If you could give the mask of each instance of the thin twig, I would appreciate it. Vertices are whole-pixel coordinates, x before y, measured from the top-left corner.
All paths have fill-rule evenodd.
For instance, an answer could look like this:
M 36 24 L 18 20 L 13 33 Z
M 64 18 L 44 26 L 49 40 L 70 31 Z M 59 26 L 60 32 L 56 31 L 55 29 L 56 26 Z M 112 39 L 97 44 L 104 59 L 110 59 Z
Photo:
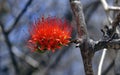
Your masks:
M 20 74 L 19 73 L 19 68 L 17 64 L 17 61 L 16 61 L 14 53 L 13 53 L 11 48 L 12 46 L 9 40 L 8 35 L 5 31 L 2 23 L 0 23 L 2 30 L 2 32 L 4 36 L 6 43 L 7 44 L 10 55 L 13 65 L 13 66 L 15 70 L 16 75 Z
M 12 44 L 11 44 L 8 36 L 11 31 L 13 30 L 20 19 L 26 11 L 28 7 L 32 2 L 32 0 L 29 0 L 21 12 L 15 20 L 15 21 L 12 26 L 8 31 L 5 31 L 4 26 L 2 23 L 0 23 L 2 30 L 3 33 L 5 38 L 6 43 L 8 47 L 11 58 L 15 71 L 16 75 L 19 75 L 19 68 L 17 64 L 17 61 L 16 61 L 14 53 L 12 51 Z
M 112 20 L 109 14 L 109 13 L 111 10 L 114 11 L 119 11 L 120 9 L 120 7 L 116 6 L 109 6 L 106 1 L 107 0 L 101 0 L 101 2 L 106 12 L 106 14 L 108 18 L 109 23 L 111 24 L 112 22 Z
M 112 23 L 112 27 L 114 31 L 116 31 L 116 27 L 120 25 L 119 22 L 120 24 L 120 13 L 118 13 L 118 14 Z
M 99 41 L 99 42 L 95 44 L 94 49 L 96 51 L 106 48 L 107 49 L 112 49 L 119 50 L 120 48 L 120 39 L 116 39 L 118 40 L 113 40 L 108 42 L 104 41 Z
M 27 61 L 25 62 L 34 68 L 38 68 L 39 64 L 38 62 L 31 57 L 27 55 L 26 55 L 20 51 L 17 47 L 13 46 L 12 49 L 14 54 L 19 58 L 25 60 L 23 61 Z
M 31 4 L 33 0 L 28 0 L 28 1 L 25 6 L 17 17 L 14 22 L 10 29 L 6 32 L 8 32 L 8 35 L 16 26 L 18 22 L 27 10 L 27 9 Z
M 112 61 L 107 68 L 103 71 L 101 75 L 107 75 L 107 74 L 110 70 L 110 68 L 111 70 L 114 65 L 114 60 L 112 60 Z
M 70 51 L 69 47 L 67 47 L 63 49 L 56 58 L 53 63 L 50 64 L 47 69 L 45 73 L 43 74 L 45 75 L 49 75 L 49 73 L 50 69 L 55 68 L 58 64 L 62 57 L 66 52 L 68 52 L 69 49 Z
M 114 6 L 109 6 L 106 1 L 107 0 L 101 0 L 101 2 L 106 12 L 107 18 L 110 24 L 111 25 L 112 25 L 111 29 L 109 29 L 109 31 L 110 35 L 108 35 L 109 37 L 113 36 L 113 35 L 116 31 L 116 27 L 118 26 L 120 21 L 119 22 L 120 18 L 120 14 L 118 14 L 118 16 L 114 19 L 113 23 L 112 20 L 109 14 L 110 10 L 117 11 L 115 10 L 120 10 L 120 7 Z M 99 67 L 98 74 L 101 74 L 101 71 L 99 70 L 102 70 L 101 66 L 102 68 L 102 64 L 99 64 L 99 65 L 98 69 Z M 105 53 L 103 54 L 102 55 L 103 58 L 104 54 L 106 54 L 106 53 L 105 49 L 103 52 Z M 117 47 L 118 45 L 118 48 L 120 48 L 118 43 Z M 104 56 L 103 60 L 105 58 Z M 99 61 L 102 62 L 102 60 Z M 107 33 L 108 33 L 108 32 L 107 31 Z M 115 47 L 115 46 L 114 45 L 114 47 Z
M 109 15 L 109 7 L 106 1 L 107 0 L 100 0 L 106 13 L 108 21 L 111 25 L 112 21 L 112 20 L 110 16 Z
M 102 67 L 103 63 L 106 53 L 107 49 L 104 49 L 101 57 L 98 69 L 98 74 L 96 75 L 101 75 L 102 73 Z

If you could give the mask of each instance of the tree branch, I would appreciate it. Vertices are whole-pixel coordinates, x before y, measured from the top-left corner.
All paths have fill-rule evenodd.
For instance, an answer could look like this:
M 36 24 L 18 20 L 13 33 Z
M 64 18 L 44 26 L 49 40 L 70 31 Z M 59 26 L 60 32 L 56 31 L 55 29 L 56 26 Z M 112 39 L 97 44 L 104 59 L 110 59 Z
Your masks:
M 105 32 L 103 29 L 103 38 L 106 38 L 106 34 L 108 36 L 107 39 L 104 40 L 104 39 L 100 41 L 97 41 L 97 43 L 95 43 L 94 50 L 97 51 L 105 48 L 110 49 L 116 49 L 114 50 L 120 49 L 120 37 L 118 35 L 120 34 L 116 33 L 116 27 L 119 26 L 120 18 L 120 12 L 116 17 L 112 23 L 111 27 L 107 26 L 105 26 L 106 30 Z
M 117 10 L 115 11 L 120 10 L 120 7 L 114 6 L 109 6 L 106 1 L 107 0 L 101 0 L 101 2 L 103 5 L 105 10 L 115 10 L 113 11 Z
M 120 26 L 119 22 L 120 24 L 120 12 L 116 17 L 112 23 L 112 27 L 114 31 L 116 31 L 116 27 L 119 26 Z
M 91 60 L 92 62 L 92 58 L 95 52 L 102 49 L 106 48 L 109 49 L 113 49 L 117 50 L 120 49 L 120 41 L 117 33 L 116 32 L 116 27 L 119 25 L 120 15 L 117 16 L 113 22 L 112 21 L 111 19 L 110 21 L 111 17 L 109 20 L 112 27 L 105 26 L 105 30 L 106 31 L 102 30 L 103 34 L 103 39 L 100 41 L 94 41 L 91 39 L 89 39 L 86 27 L 86 25 L 83 14 L 81 2 L 78 0 L 70 0 L 71 7 L 76 20 L 77 26 L 78 35 L 78 39 L 76 40 L 70 41 L 76 43 L 78 48 L 79 47 L 80 47 L 83 60 L 85 70 L 85 74 L 88 75 L 93 75 Z M 101 1 L 107 13 L 109 10 L 107 9 L 109 9 L 107 4 L 106 1 L 102 0 Z M 108 18 L 110 17 L 108 14 Z M 107 38 L 106 36 L 107 34 Z
M 19 73 L 19 68 L 17 64 L 17 61 L 16 61 L 14 53 L 12 51 L 12 47 L 11 49 L 12 46 L 9 40 L 8 35 L 5 31 L 2 23 L 0 23 L 1 29 L 2 27 L 2 32 L 4 36 L 6 44 L 7 44 L 10 55 L 13 65 L 13 66 L 15 70 L 16 75 L 20 74 Z
M 27 10 L 27 8 L 31 5 L 32 1 L 33 0 L 28 0 L 28 1 L 25 6 L 17 17 L 14 22 L 10 29 L 7 31 L 8 34 L 14 29 L 18 22 Z
M 63 55 L 67 52 L 69 51 L 67 50 L 71 50 L 69 48 L 71 47 L 67 47 L 62 50 L 61 51 L 54 61 L 54 62 L 49 65 L 45 73 L 43 74 L 45 75 L 49 75 L 50 69 L 55 68 L 57 66 L 61 59 Z
M 106 53 L 107 49 L 103 49 L 103 50 L 99 64 L 98 69 L 98 74 L 96 75 L 101 75 L 102 73 L 102 68 L 104 60 Z
M 86 38 L 87 36 L 87 32 L 85 20 L 84 18 L 82 6 L 79 0 L 70 0 L 71 6 L 72 9 L 75 16 L 76 22 L 77 24 L 78 36 L 80 39 L 81 37 Z
M 120 48 L 120 39 L 116 39 L 118 40 L 113 40 L 108 42 L 106 41 L 99 41 L 96 45 L 95 43 L 94 50 L 97 51 L 105 48 L 108 49 L 112 49 L 119 50 Z
M 111 70 L 114 65 L 115 60 L 112 60 L 112 61 L 109 65 L 102 73 L 102 75 L 107 75 L 107 74 L 110 70 L 110 68 Z
M 9 40 L 9 36 L 8 38 L 9 33 L 13 30 L 20 19 L 26 11 L 28 7 L 32 2 L 32 0 L 28 0 L 27 4 L 25 6 L 18 16 L 15 20 L 15 21 L 12 26 L 8 31 L 5 31 L 4 26 L 2 23 L 0 23 L 2 30 L 3 33 L 5 38 L 6 43 L 8 47 L 11 58 L 15 71 L 16 75 L 19 75 L 19 68 L 17 64 L 17 62 L 15 58 L 15 56 L 12 50 L 12 46 Z
M 110 23 L 111 25 L 112 21 L 112 20 L 110 16 L 109 15 L 110 10 L 115 11 L 119 11 L 120 9 L 120 7 L 116 6 L 109 6 L 106 1 L 107 0 L 100 0 L 107 14 L 106 14 L 108 18 L 108 20 Z
M 89 39 L 86 27 L 85 19 L 84 18 L 82 6 L 80 1 L 78 0 L 70 0 L 71 7 L 75 17 L 77 25 L 78 37 L 78 41 L 77 42 L 79 43 L 79 47 L 81 51 L 81 56 L 82 54 L 83 61 L 85 72 L 86 75 L 93 75 L 92 65 L 91 61 L 92 63 L 92 58 L 94 53 L 93 50 L 92 46 L 89 42 L 88 39 L 89 41 Z

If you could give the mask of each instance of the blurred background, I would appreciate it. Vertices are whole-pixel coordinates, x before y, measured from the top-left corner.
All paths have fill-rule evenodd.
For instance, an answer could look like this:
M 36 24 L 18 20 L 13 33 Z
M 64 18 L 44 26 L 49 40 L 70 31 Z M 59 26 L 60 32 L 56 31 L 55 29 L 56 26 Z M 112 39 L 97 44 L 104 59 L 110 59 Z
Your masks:
M 64 47 L 60 50 L 58 50 L 54 53 L 50 52 L 51 53 L 45 53 L 41 54 L 36 52 L 32 52 L 28 49 L 26 44 L 28 39 L 30 38 L 29 29 L 32 24 L 38 19 L 42 16 L 56 16 L 62 18 L 66 18 L 71 24 L 73 28 L 72 37 L 72 39 L 75 39 L 77 34 L 76 31 L 76 25 L 75 21 L 70 5 L 69 0 L 0 0 L 0 75 L 85 75 L 84 72 L 84 67 L 82 61 L 81 54 L 79 48 L 75 48 L 75 44 L 70 44 L 70 46 Z M 95 39 L 93 40 L 98 40 L 102 38 L 102 32 L 99 30 L 102 29 L 104 25 L 108 25 L 108 21 L 104 10 L 102 5 L 101 4 L 100 0 L 81 0 L 83 7 L 86 22 L 90 38 Z M 103 75 L 120 75 L 120 57 L 119 59 L 120 51 L 116 52 L 113 50 L 111 50 L 107 52 L 103 66 Z M 93 59 L 93 67 L 95 75 L 97 75 L 97 70 L 102 50 L 97 52 L 96 53 Z M 113 5 L 114 1 L 115 0 L 108 0 L 108 5 Z M 112 61 L 116 61 L 115 63 Z

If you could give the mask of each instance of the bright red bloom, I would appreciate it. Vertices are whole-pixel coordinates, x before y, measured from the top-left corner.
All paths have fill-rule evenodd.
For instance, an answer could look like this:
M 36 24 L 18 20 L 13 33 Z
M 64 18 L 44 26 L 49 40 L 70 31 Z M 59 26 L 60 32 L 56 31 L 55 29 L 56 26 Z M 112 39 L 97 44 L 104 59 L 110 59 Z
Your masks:
M 45 19 L 43 16 L 42 19 L 41 19 L 35 23 L 30 31 L 31 37 L 29 41 L 28 40 L 29 44 L 29 47 L 33 49 L 34 50 L 42 50 L 40 51 L 52 50 L 54 53 L 55 49 L 59 48 L 64 45 L 66 45 L 71 41 L 69 41 L 71 37 L 70 34 L 71 36 L 71 28 L 69 24 L 66 20 L 62 21 L 64 20 L 55 17 L 51 18 L 53 17 L 49 17 Z

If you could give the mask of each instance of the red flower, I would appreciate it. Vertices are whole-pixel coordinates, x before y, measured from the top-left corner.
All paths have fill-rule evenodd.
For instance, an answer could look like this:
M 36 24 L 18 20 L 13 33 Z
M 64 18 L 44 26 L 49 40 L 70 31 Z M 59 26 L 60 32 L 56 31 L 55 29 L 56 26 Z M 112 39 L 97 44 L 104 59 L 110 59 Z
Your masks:
M 61 19 L 54 17 L 53 18 L 51 17 L 46 18 L 46 20 L 43 16 L 42 19 L 41 19 L 35 23 L 30 31 L 31 37 L 29 41 L 28 40 L 29 46 L 29 47 L 36 51 L 37 50 L 44 51 L 48 50 L 52 50 L 54 53 L 55 49 L 59 48 L 58 49 L 62 46 L 65 45 L 66 45 L 71 41 L 69 41 L 71 37 L 70 34 L 71 36 L 71 27 L 70 27 L 68 22 L 65 20 L 64 21 Z

